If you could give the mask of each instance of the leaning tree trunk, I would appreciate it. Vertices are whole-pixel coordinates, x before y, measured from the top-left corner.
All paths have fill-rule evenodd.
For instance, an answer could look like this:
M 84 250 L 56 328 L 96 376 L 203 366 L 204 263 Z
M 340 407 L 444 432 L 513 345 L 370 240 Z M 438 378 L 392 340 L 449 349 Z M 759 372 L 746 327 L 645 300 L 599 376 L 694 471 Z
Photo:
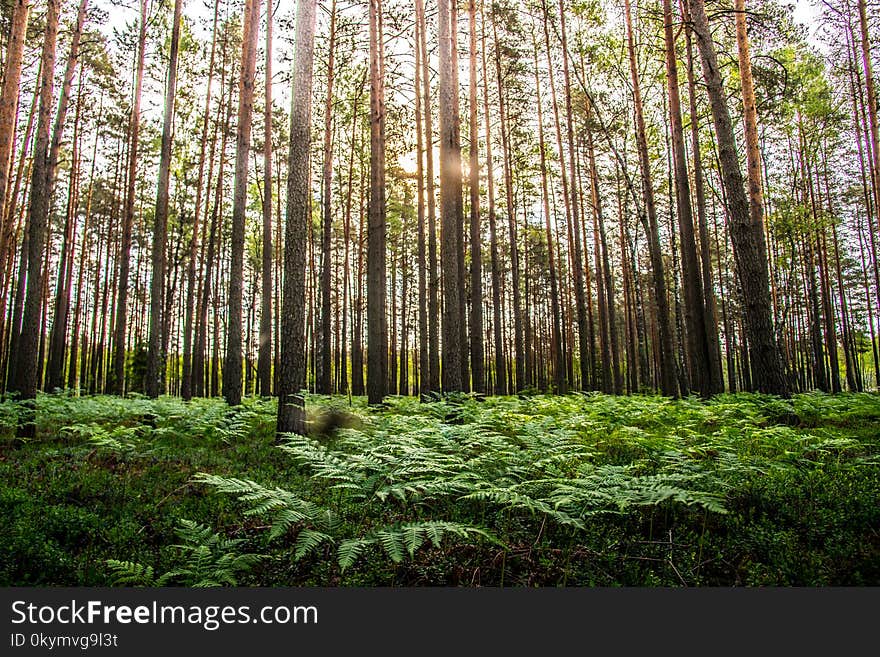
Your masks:
M 782 360 L 774 333 L 765 235 L 763 226 L 755 102 L 744 19 L 737 27 L 737 35 L 743 93 L 751 207 L 745 193 L 731 121 L 703 0 L 689 0 L 694 31 L 701 56 L 718 145 L 718 157 L 727 198 L 729 226 L 738 276 L 742 289 L 750 364 L 757 389 L 762 392 L 787 396 L 789 392 Z M 743 0 L 737 0 L 741 9 Z
M 667 85 L 672 145 L 676 202 L 682 263 L 682 276 L 685 294 L 684 312 L 688 347 L 687 352 L 691 386 L 697 389 L 704 398 L 713 392 L 710 370 L 711 354 L 708 334 L 706 329 L 705 308 L 696 243 L 689 180 L 685 152 L 684 132 L 682 118 L 671 0 L 663 0 Z
M 2 90 L 0 90 L 0 263 L 5 263 L 13 224 L 11 216 L 7 219 L 5 209 L 7 205 L 7 192 L 12 164 L 12 152 L 14 140 L 23 56 L 27 30 L 30 0 L 15 0 L 8 40 Z M 4 277 L 5 267 L 0 272 L 0 289 L 4 289 Z
M 46 240 L 49 209 L 49 157 L 51 114 L 53 102 L 53 83 L 60 0 L 47 0 L 47 13 L 41 57 L 41 68 L 39 106 L 36 138 L 34 150 L 28 214 L 27 252 L 23 251 L 27 264 L 27 283 L 20 338 L 15 356 L 16 363 L 10 391 L 19 393 L 19 399 L 24 401 L 19 418 L 18 436 L 28 438 L 34 437 L 36 432 L 35 413 L 33 401 L 36 397 L 38 381 L 37 377 L 43 281 L 42 258 Z
M 686 3 L 681 3 L 684 19 L 688 26 L 685 33 L 686 43 L 687 69 L 693 174 L 694 182 L 694 194 L 697 211 L 701 262 L 701 277 L 703 289 L 705 327 L 710 356 L 709 366 L 710 388 L 711 394 L 724 392 L 724 385 L 717 317 L 717 308 L 713 283 L 710 244 L 704 186 L 702 162 L 699 139 L 699 116 L 697 112 L 694 64 L 690 23 L 690 15 Z

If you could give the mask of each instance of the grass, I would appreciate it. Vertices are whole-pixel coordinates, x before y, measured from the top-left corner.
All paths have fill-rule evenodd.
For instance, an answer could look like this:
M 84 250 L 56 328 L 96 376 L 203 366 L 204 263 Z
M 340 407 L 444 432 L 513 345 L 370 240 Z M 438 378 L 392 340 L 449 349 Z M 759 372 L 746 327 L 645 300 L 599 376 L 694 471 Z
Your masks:
M 71 396 L 58 394 L 38 398 L 38 438 L 24 443 L 14 437 L 17 408 L 11 401 L 0 404 L 0 554 L 0 585 L 224 584 L 261 585 L 498 585 L 509 586 L 878 585 L 880 574 L 880 397 L 871 394 L 799 395 L 790 401 L 754 394 L 722 395 L 711 400 L 583 395 L 475 399 L 457 395 L 432 403 L 393 397 L 382 408 L 368 409 L 363 399 L 310 397 L 311 437 L 291 437 L 276 446 L 274 434 L 275 401 L 252 399 L 235 409 L 220 401 Z

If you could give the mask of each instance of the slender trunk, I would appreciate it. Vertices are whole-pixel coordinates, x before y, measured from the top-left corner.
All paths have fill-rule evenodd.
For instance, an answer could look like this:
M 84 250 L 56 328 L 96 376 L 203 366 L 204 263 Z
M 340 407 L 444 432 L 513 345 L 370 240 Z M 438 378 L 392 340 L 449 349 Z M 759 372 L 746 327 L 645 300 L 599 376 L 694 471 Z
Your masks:
M 634 98 L 637 145 L 642 176 L 642 184 L 646 215 L 643 219 L 647 236 L 652 272 L 659 338 L 658 348 L 660 361 L 660 388 L 663 395 L 675 397 L 679 394 L 675 373 L 675 358 L 669 312 L 664 265 L 662 257 L 653 187 L 651 181 L 650 166 L 645 125 L 639 81 L 631 15 L 630 1 L 625 1 L 625 13 L 627 28 L 627 43 Z
M 470 349 L 471 371 L 474 392 L 485 392 L 485 376 L 482 305 L 483 301 L 482 280 L 482 253 L 480 215 L 479 161 L 479 139 L 477 113 L 477 49 L 476 4 L 475 0 L 469 0 L 468 6 L 469 20 L 469 181 L 470 203 L 470 305 Z
M 138 41 L 137 68 L 133 103 L 130 117 L 127 177 L 127 189 L 124 206 L 121 245 L 117 282 L 117 289 L 112 386 L 113 392 L 119 396 L 125 393 L 125 367 L 129 277 L 136 190 L 136 180 L 140 123 L 140 109 L 143 84 L 149 0 L 140 0 L 140 24 Z
M 461 342 L 461 323 L 465 318 L 460 315 L 460 296 L 466 292 L 459 285 L 459 267 L 462 218 L 459 213 L 462 184 L 461 156 L 457 130 L 459 118 L 455 102 L 458 92 L 453 69 L 453 52 L 456 47 L 456 35 L 452 27 L 452 10 L 449 0 L 438 0 L 439 81 L 438 104 L 440 143 L 441 256 L 443 280 L 442 345 L 442 379 L 444 392 L 464 390 L 465 384 L 461 374 L 462 351 L 466 348 Z
M 242 310 L 243 266 L 248 174 L 248 158 L 250 153 L 257 42 L 258 37 L 260 0 L 246 0 L 244 12 L 242 49 L 239 76 L 239 91 L 238 120 L 236 135 L 236 156 L 231 229 L 231 257 L 227 305 L 226 357 L 223 370 L 223 395 L 229 405 L 241 404 L 242 390 Z
M 24 438 L 33 438 L 36 434 L 36 418 L 32 400 L 36 398 L 38 383 L 38 354 L 41 329 L 41 314 L 43 283 L 43 265 L 42 260 L 46 237 L 50 202 L 49 157 L 51 112 L 53 101 L 53 82 L 58 24 L 59 0 L 47 0 L 47 14 L 41 57 L 40 96 L 36 139 L 32 169 L 28 214 L 28 235 L 26 251 L 23 244 L 22 254 L 27 256 L 27 288 L 23 311 L 22 326 L 18 348 L 15 354 L 16 364 L 11 390 L 20 394 L 18 398 L 24 401 L 19 419 L 18 434 Z
M 551 228 L 551 220 L 548 181 L 546 159 L 546 147 L 544 134 L 541 92 L 541 82 L 538 72 L 538 50 L 533 36 L 537 115 L 538 122 L 542 198 L 545 223 L 545 231 L 548 248 L 548 262 L 550 277 L 550 286 L 552 322 L 552 341 L 550 347 L 551 352 L 554 357 L 554 380 L 557 394 L 566 394 L 566 374 L 561 335 L 561 323 L 558 286 L 556 275 L 556 267 L 553 232 Z
M 415 73 L 414 84 L 416 135 L 416 176 L 417 198 L 418 248 L 418 293 L 419 305 L 418 312 L 419 334 L 419 396 L 426 395 L 430 389 L 431 368 L 429 354 L 428 301 L 428 283 L 425 213 L 425 183 L 423 165 L 424 138 L 423 129 L 421 80 L 422 76 L 421 39 L 421 25 L 417 6 L 417 19 L 415 23 Z
M 273 287 L 272 280 L 273 258 L 272 231 L 272 140 L 273 136 L 272 119 L 272 63 L 273 51 L 272 40 L 273 18 L 273 0 L 267 0 L 266 9 L 265 97 L 264 122 L 262 230 L 261 295 L 258 358 L 257 371 L 259 391 L 262 396 L 270 396 L 272 389 L 272 307 Z
M 513 178 L 511 157 L 510 128 L 508 123 L 506 93 L 501 63 L 502 59 L 495 18 L 493 13 L 492 25 L 495 49 L 495 58 L 496 80 L 498 88 L 498 100 L 501 128 L 503 169 L 505 182 L 506 210 L 508 217 L 508 228 L 511 258 L 512 304 L 513 306 L 515 379 L 510 387 L 510 391 L 520 391 L 525 385 L 525 359 L 523 317 L 520 287 L 520 266 L 515 207 L 513 193 Z
M 30 4 L 30 0 L 14 0 L 4 68 L 2 89 L 0 89 L 0 263 L 6 262 L 12 229 L 12 215 L 7 216 L 6 209 L 10 175 L 13 163 L 12 159 L 20 86 L 23 56 L 27 31 Z M 5 283 L 5 274 L 0 271 L 0 289 Z
M 382 0 L 370 0 L 370 179 L 368 213 L 367 296 L 368 348 L 367 387 L 369 404 L 380 404 L 386 393 L 388 362 L 388 338 L 386 308 L 386 254 L 385 117 L 382 19 Z
M 710 369 L 711 351 L 706 325 L 704 296 L 696 247 L 691 195 L 686 158 L 674 33 L 672 4 L 671 0 L 663 0 L 666 55 L 666 70 L 670 121 L 675 178 L 675 194 L 682 262 L 682 275 L 685 299 L 684 310 L 687 340 L 688 369 L 691 387 L 697 390 L 705 397 L 714 393 Z
M 505 372 L 506 368 L 502 329 L 501 268 L 500 256 L 498 247 L 494 187 L 494 166 L 491 131 L 491 121 L 489 109 L 489 94 L 487 56 L 486 22 L 481 3 L 481 21 L 482 25 L 481 38 L 483 84 L 483 101 L 486 141 L 486 157 L 488 216 L 489 220 L 493 319 L 493 339 L 495 370 L 493 387 L 495 394 L 503 395 L 507 393 Z
M 173 130 L 177 76 L 182 0 L 175 0 L 169 62 L 166 84 L 163 125 L 161 141 L 158 186 L 153 228 L 152 261 L 152 275 L 150 291 L 150 306 L 149 339 L 145 380 L 145 393 L 152 398 L 156 398 L 163 391 L 165 380 L 166 353 L 162 347 L 164 340 L 162 335 L 165 273 L 171 154 L 173 143 Z
M 332 199 L 331 195 L 333 146 L 332 119 L 335 47 L 336 41 L 336 0 L 333 0 L 331 6 L 327 82 L 324 118 L 323 168 L 322 179 L 322 259 L 321 282 L 322 297 L 321 302 L 321 342 L 318 383 L 318 391 L 324 394 L 331 394 L 331 292 L 332 288 L 331 271 Z

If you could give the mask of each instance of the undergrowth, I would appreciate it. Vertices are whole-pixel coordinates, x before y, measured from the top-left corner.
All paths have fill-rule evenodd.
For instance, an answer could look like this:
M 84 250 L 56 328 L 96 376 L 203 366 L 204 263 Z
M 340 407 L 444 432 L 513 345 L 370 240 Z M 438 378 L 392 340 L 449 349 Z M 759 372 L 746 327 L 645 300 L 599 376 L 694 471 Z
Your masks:
M 785 400 L 756 394 L 721 395 L 711 400 L 586 395 L 480 398 L 461 395 L 426 401 L 392 397 L 382 407 L 368 408 L 362 399 L 310 397 L 313 436 L 288 436 L 276 446 L 274 432 L 275 402 L 251 399 L 235 409 L 221 401 L 48 395 L 38 398 L 38 438 L 24 443 L 13 437 L 17 410 L 13 402 L 0 403 L 0 519 L 0 550 L 12 556 L 0 564 L 1 585 L 516 585 L 880 585 L 880 397 L 870 394 L 825 395 L 816 393 Z M 335 428 L 320 420 L 326 409 L 345 419 Z

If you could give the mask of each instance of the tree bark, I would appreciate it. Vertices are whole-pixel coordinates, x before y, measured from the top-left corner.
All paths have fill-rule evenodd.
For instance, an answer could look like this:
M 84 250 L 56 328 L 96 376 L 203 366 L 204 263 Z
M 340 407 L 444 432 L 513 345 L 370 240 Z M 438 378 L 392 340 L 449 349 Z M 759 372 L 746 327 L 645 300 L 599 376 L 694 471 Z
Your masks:
M 153 229 L 152 260 L 152 276 L 150 292 L 150 307 L 149 340 L 145 380 L 145 393 L 152 398 L 157 398 L 164 388 L 165 353 L 162 347 L 163 307 L 165 292 L 166 246 L 169 197 L 170 170 L 173 141 L 173 131 L 182 4 L 182 0 L 175 0 L 172 27 L 169 64 L 166 83 L 163 126 L 161 140 L 158 187 Z
M 272 307 L 273 287 L 272 280 L 273 258 L 272 229 L 272 146 L 273 131 L 272 124 L 272 56 L 273 4 L 272 0 L 267 0 L 266 13 L 265 95 L 264 125 L 262 230 L 261 297 L 257 375 L 260 394 L 268 397 L 272 391 Z
M 370 189 L 368 206 L 367 303 L 368 344 L 367 391 L 369 404 L 381 403 L 386 393 L 388 362 L 388 337 L 386 311 L 386 229 L 385 176 L 385 120 L 383 43 L 382 28 L 382 0 L 370 0 Z
M 480 216 L 479 149 L 479 140 L 477 110 L 477 49 L 476 4 L 475 0 L 469 0 L 468 6 L 469 20 L 469 146 L 470 236 L 470 350 L 472 385 L 475 392 L 485 392 L 485 374 L 482 306 L 483 302 L 482 279 L 482 253 Z
M 288 160 L 289 170 L 287 189 L 283 290 L 281 321 L 281 369 L 278 384 L 278 408 L 277 433 L 305 433 L 306 427 L 304 402 L 298 395 L 306 380 L 306 343 L 304 322 L 305 310 L 305 276 L 306 258 L 305 249 L 310 217 L 310 178 L 309 161 L 311 126 L 311 103 L 316 12 L 317 0 L 300 0 L 297 6 L 293 82 Z
M 143 84 L 149 0 L 140 0 L 140 23 L 138 43 L 137 66 L 134 99 L 130 116 L 127 174 L 127 188 L 123 213 L 120 254 L 117 282 L 116 317 L 114 329 L 114 352 L 112 376 L 112 389 L 115 394 L 122 395 L 125 391 L 125 365 L 128 312 L 128 293 L 130 269 L 130 258 L 135 205 L 137 164 L 140 124 L 140 109 Z
M 27 262 L 27 285 L 18 350 L 15 355 L 16 365 L 10 389 L 18 394 L 23 402 L 19 418 L 18 435 L 24 438 L 33 438 L 36 434 L 36 419 L 33 401 L 36 397 L 38 382 L 38 355 L 41 330 L 41 314 L 43 279 L 42 257 L 45 246 L 50 202 L 49 195 L 49 156 L 51 115 L 53 100 L 53 83 L 60 0 L 47 0 L 46 24 L 41 55 L 40 94 L 36 138 L 34 150 L 28 213 L 28 237 L 22 260 Z
M 664 266 L 662 257 L 653 188 L 652 186 L 646 132 L 638 74 L 631 15 L 630 1 L 625 1 L 625 13 L 627 28 L 627 42 L 635 108 L 637 145 L 642 176 L 642 185 L 647 219 L 645 228 L 648 238 L 648 245 L 651 263 L 659 338 L 658 348 L 660 363 L 660 388 L 663 395 L 674 397 L 678 396 L 678 386 L 676 381 L 674 349 L 670 322 Z
M 317 389 L 323 394 L 331 394 L 331 293 L 332 289 L 331 270 L 332 200 L 331 196 L 333 145 L 332 119 L 335 51 L 336 42 L 336 0 L 331 4 L 327 83 L 325 103 L 322 186 L 322 222 L 321 319 L 320 363 Z

